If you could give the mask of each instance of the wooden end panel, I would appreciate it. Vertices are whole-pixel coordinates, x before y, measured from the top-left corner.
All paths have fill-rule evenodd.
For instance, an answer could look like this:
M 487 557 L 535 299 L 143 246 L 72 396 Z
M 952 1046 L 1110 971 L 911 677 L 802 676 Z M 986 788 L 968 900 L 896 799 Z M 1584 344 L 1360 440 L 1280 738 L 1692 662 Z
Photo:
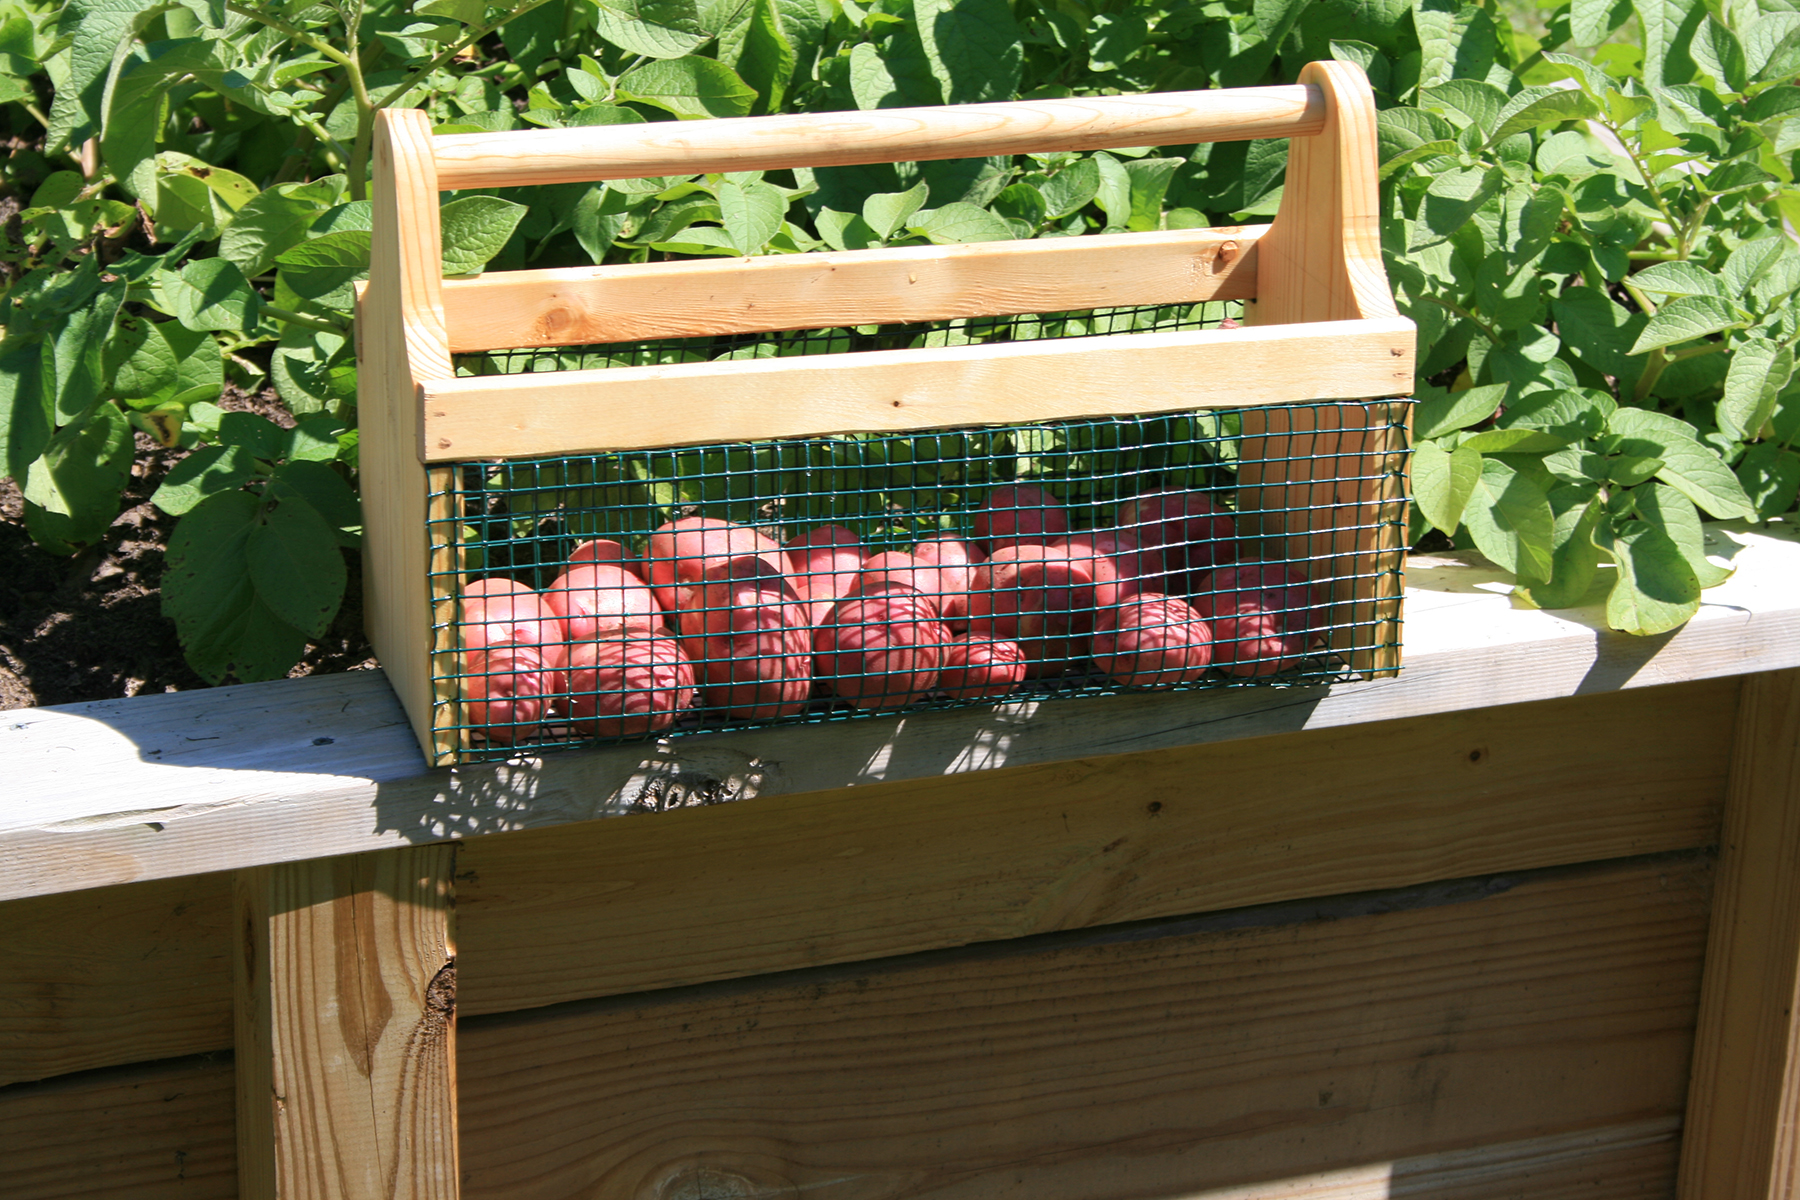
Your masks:
M 1738 684 L 1727 679 L 1199 746 L 797 795 L 473 839 L 460 850 L 458 892 L 460 1011 L 481 1014 L 1107 924 L 1706 845 L 1716 840 Z M 1057 705 L 1044 705 L 1032 720 L 1055 725 Z M 1598 748 L 1624 744 L 1637 748 L 1624 758 Z
M 830 1195 L 847 1197 L 1158 1196 L 1625 1195 L 1615 1184 L 1595 1186 L 1594 1163 L 1632 1162 L 1628 1177 L 1657 1171 L 1655 1193 L 1672 1183 L 1672 1142 L 1682 1109 L 1706 929 L 1708 860 L 1698 855 L 1411 893 L 1359 909 L 1355 900 L 1146 929 L 852 967 L 465 1025 L 462 1063 L 465 1196 Z
M 373 158 L 371 281 L 359 299 L 357 321 L 359 356 L 358 396 L 364 537 L 365 623 L 372 643 L 428 757 L 433 754 L 431 595 L 428 580 L 430 553 L 427 539 L 428 481 L 420 453 L 419 382 L 453 376 L 442 312 L 438 189 L 432 166 L 432 139 L 427 116 L 416 110 L 390 110 L 379 113 Z
M 445 281 L 443 296 L 452 352 L 630 342 L 651 339 L 1080 310 L 1092 308 L 1247 299 L 1254 294 L 1257 240 L 1266 226 L 947 246 L 508 272 Z
M 1405 466 L 1411 402 L 1399 401 L 1268 408 L 1244 412 L 1237 491 L 1240 534 L 1262 559 L 1290 562 L 1329 592 L 1330 647 L 1359 675 L 1390 675 L 1399 668 L 1403 554 L 1406 529 Z
M 461 690 L 455 681 L 460 672 L 461 648 L 456 626 L 460 613 L 461 578 L 464 567 L 462 540 L 460 467 L 431 467 L 426 472 L 429 491 L 428 516 L 430 577 L 432 721 L 431 766 L 459 765 L 467 748 Z
M 449 190 L 613 179 L 1007 155 L 1023 153 L 1315 135 L 1323 125 L 1325 108 L 1317 86 L 1281 86 L 775 116 L 682 122 L 678 136 L 647 126 L 613 126 L 448 135 L 435 140 L 437 185 Z
M 431 462 L 578 453 L 846 432 L 886 432 L 1286 403 L 1302 400 L 1401 393 L 1411 387 L 1412 322 L 1395 318 L 1288 327 L 1136 334 L 971 346 L 454 379 L 424 383 L 425 457 Z

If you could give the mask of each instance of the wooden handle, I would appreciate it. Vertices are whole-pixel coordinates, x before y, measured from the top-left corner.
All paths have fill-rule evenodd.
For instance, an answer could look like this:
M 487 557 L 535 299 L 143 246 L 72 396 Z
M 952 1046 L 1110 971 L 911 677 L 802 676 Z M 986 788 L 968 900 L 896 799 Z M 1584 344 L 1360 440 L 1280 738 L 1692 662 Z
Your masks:
M 842 112 L 440 136 L 433 141 L 440 189 L 458 189 L 580 182 L 652 176 L 931 160 L 1132 145 L 1161 145 L 1315 135 L 1325 127 L 1327 105 L 1320 86 L 1296 85 L 853 112 Z

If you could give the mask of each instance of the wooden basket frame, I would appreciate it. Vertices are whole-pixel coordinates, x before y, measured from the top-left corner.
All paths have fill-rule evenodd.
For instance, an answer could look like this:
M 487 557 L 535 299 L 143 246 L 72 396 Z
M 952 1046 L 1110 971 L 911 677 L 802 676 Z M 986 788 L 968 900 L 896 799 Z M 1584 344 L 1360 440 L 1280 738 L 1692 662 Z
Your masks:
M 383 110 L 374 136 L 372 267 L 357 313 L 367 629 L 432 765 L 460 762 L 457 701 L 434 681 L 454 674 L 455 547 L 432 549 L 427 525 L 455 517 L 457 461 L 848 432 L 876 432 L 1244 406 L 1244 439 L 1308 437 L 1312 459 L 1246 453 L 1237 496 L 1241 532 L 1282 558 L 1290 542 L 1331 563 L 1332 624 L 1375 631 L 1354 647 L 1348 627 L 1336 635 L 1354 671 L 1390 675 L 1399 667 L 1401 573 L 1375 567 L 1403 547 L 1407 405 L 1266 406 L 1411 394 L 1416 329 L 1397 314 L 1380 255 L 1375 110 L 1367 80 L 1354 65 L 1321 61 L 1289 86 L 434 137 L 423 111 Z M 1275 220 L 1263 226 L 823 254 L 442 276 L 438 192 L 446 190 L 1273 137 L 1292 138 L 1283 196 Z M 1245 301 L 1247 329 L 1116 335 L 1069 340 L 457 379 L 451 353 L 1233 298 Z

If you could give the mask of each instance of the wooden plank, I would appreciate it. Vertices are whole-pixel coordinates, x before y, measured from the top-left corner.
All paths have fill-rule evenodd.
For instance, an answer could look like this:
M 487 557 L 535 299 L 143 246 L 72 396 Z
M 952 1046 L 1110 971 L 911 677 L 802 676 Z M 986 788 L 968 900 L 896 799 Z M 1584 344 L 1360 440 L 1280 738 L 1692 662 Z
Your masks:
M 235 888 L 238 925 L 245 931 L 235 970 L 237 1134 L 242 1200 L 399 1197 L 454 1198 L 457 1194 L 455 951 L 451 927 L 453 846 L 431 846 L 260 868 L 239 873 Z
M 1681 1168 L 1681 1195 L 1696 1200 L 1774 1200 L 1800 1191 L 1800 1043 L 1796 991 L 1800 984 L 1800 670 L 1754 675 L 1744 681 L 1720 850 L 1719 887 L 1708 951 Z
M 441 299 L 441 237 L 429 120 L 421 111 L 392 109 L 377 114 L 371 193 L 373 199 L 370 283 L 359 299 L 357 316 L 358 396 L 364 537 L 365 623 L 371 640 L 423 746 L 433 746 L 432 599 L 429 586 L 427 473 L 419 461 L 417 386 L 423 380 L 453 377 Z
M 872 1197 L 1088 1197 L 1204 1194 L 1327 1171 L 1678 1116 L 1683 1103 L 1706 928 L 1708 861 L 1701 857 L 1622 864 L 1205 918 L 1163 927 L 1096 931 L 1032 951 L 1018 945 L 967 950 L 466 1022 L 462 1046 L 465 1194 L 533 1200 L 596 1195 L 816 1195 L 826 1200 Z
M 1471 553 L 1411 559 L 1408 573 L 1406 666 L 1397 679 L 1324 687 L 1242 687 L 1071 700 L 1023 698 L 989 707 L 675 738 L 665 743 L 569 751 L 439 773 L 428 770 L 383 674 L 367 672 L 11 712 L 0 725 L 0 759 L 8 764 L 9 803 L 0 807 L 0 899 L 532 828 L 547 828 L 689 804 L 711 804 L 1223 742 L 1581 694 L 1596 694 L 1800 666 L 1800 527 L 1708 525 L 1708 554 L 1736 569 L 1683 628 L 1660 638 L 1636 638 L 1607 631 L 1601 603 L 1549 613 L 1514 604 L 1510 576 Z
M 1737 684 L 1726 682 L 1493 709 L 1218 745 L 789 798 L 469 841 L 458 859 L 462 1011 L 474 1014 L 1127 921 L 1704 845 L 1716 839 Z
M 1391 319 L 1314 325 L 1132 334 L 982 345 L 450 379 L 423 384 L 425 455 L 428 461 L 514 457 L 847 432 L 879 432 L 1284 403 L 1409 391 L 1414 337 L 1410 321 Z
M 232 1044 L 230 935 L 231 925 L 230 875 L 211 873 L 8 902 L 0 907 L 0 938 L 6 966 L 0 973 L 0 1085 L 120 1064 L 226 1049 Z
M 689 121 L 677 126 L 608 126 L 440 136 L 434 145 L 438 185 L 447 190 L 641 177 L 942 159 L 1143 145 L 1172 146 L 1198 142 L 1310 136 L 1323 127 L 1323 106 L 1317 87 L 1285 86 L 1058 99 L 921 108 Z
M 444 281 L 444 299 L 451 351 L 614 343 L 649 339 L 1078 310 L 1091 308 L 1244 299 L 1254 294 L 1256 240 L 1267 226 L 1256 226 L 861 251 L 502 272 Z
M 11 1200 L 234 1200 L 238 1197 L 234 1139 L 233 1070 L 229 1054 L 155 1062 L 103 1071 L 84 1072 L 43 1082 L 0 1088 L 0 1194 Z

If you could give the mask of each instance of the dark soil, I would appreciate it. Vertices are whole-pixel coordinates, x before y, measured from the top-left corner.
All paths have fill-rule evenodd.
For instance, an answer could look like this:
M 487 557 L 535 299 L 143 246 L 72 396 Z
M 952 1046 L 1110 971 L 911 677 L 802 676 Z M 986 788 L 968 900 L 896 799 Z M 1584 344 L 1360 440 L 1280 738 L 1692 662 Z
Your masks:
M 34 545 L 24 527 L 22 496 L 12 480 L 0 480 L 0 642 L 0 709 L 72 703 L 208 686 L 185 664 L 174 624 L 160 612 L 160 587 L 167 541 L 177 521 L 148 502 L 164 475 L 187 452 L 165 449 L 141 433 L 121 513 L 102 542 L 70 558 L 51 554 Z M 291 677 L 375 666 L 362 626 L 359 556 L 348 554 L 349 582 L 344 606 L 324 640 L 310 646 Z M 228 385 L 221 408 L 259 413 L 287 426 L 294 420 L 271 389 L 255 396 Z

